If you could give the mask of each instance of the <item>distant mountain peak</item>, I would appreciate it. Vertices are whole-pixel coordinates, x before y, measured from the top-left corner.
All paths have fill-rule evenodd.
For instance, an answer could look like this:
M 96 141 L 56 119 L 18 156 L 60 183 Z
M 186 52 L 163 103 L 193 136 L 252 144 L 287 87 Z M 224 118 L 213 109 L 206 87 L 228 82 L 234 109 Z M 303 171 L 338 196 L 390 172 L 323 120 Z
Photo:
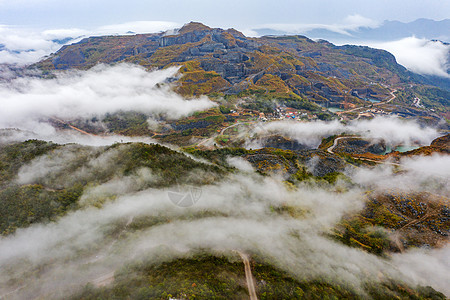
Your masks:
M 230 28 L 225 31 L 236 37 L 245 37 L 245 35 L 241 32 L 233 28 Z
M 199 22 L 195 22 L 191 21 L 183 26 L 179 31 L 180 34 L 184 34 L 189 32 L 198 31 L 211 30 L 211 28 Z

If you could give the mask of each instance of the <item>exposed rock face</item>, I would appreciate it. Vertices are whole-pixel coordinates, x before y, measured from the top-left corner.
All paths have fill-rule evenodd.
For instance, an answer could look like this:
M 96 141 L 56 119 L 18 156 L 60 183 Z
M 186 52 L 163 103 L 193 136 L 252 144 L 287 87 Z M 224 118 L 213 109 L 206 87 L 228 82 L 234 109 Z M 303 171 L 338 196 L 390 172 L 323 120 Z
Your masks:
M 305 162 L 308 166 L 309 171 L 315 176 L 321 177 L 334 172 L 343 172 L 348 165 L 343 159 L 336 155 L 325 152 L 318 150 L 313 150 L 309 151 L 302 152 L 306 155 Z
M 386 151 L 386 144 L 382 141 L 369 141 L 357 138 L 351 138 L 347 139 L 342 139 L 338 141 L 338 145 L 332 150 L 335 152 L 347 153 L 352 154 L 362 154 L 366 153 L 381 154 Z
M 263 141 L 265 147 L 278 148 L 284 150 L 293 150 L 291 151 L 300 150 L 304 150 L 308 148 L 307 146 L 301 144 L 294 140 L 286 139 L 285 137 L 281 136 L 270 136 Z
M 224 63 L 219 59 L 213 59 L 208 61 L 202 61 L 200 66 L 206 71 L 214 71 L 230 82 L 235 83 L 240 82 L 245 75 L 246 71 L 245 67 L 243 65 L 228 63 Z
M 447 134 L 447 135 L 440 137 L 432 141 L 431 145 L 429 146 L 442 149 L 442 152 L 450 153 L 450 134 Z
M 287 176 L 293 174 L 298 170 L 291 162 L 287 162 L 280 157 L 268 153 L 264 153 L 264 149 L 259 153 L 251 154 L 246 156 L 245 159 L 251 163 L 255 168 L 257 170 L 263 173 L 270 174 L 275 174 L 273 173 L 281 174 Z
M 75 65 L 79 65 L 85 63 L 86 61 L 84 53 L 79 49 L 70 49 L 67 51 L 62 51 L 60 56 L 57 56 L 57 57 L 53 59 L 52 63 L 59 68 L 64 69 L 68 68 Z

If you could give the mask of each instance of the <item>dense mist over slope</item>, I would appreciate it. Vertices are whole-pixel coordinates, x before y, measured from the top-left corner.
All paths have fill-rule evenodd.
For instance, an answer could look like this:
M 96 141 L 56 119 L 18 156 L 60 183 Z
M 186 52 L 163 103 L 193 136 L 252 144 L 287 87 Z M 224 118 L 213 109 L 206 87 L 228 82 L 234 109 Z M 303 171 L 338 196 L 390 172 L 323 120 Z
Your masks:
M 287 188 L 280 177 L 274 176 L 265 177 L 253 172 L 251 167 L 237 158 L 230 158 L 229 162 L 242 170 L 197 187 L 201 192 L 193 205 L 186 207 L 177 206 L 169 195 L 175 189 L 185 195 L 193 192 L 187 187 L 145 188 L 146 184 L 156 182 L 160 175 L 144 168 L 128 176 L 116 174 L 112 180 L 86 188 L 80 200 L 81 207 L 52 223 L 34 225 L 0 239 L 0 277 L 3 294 L 10 292 L 9 285 L 18 285 L 18 290 L 11 298 L 26 298 L 37 294 L 47 298 L 64 298 L 95 279 L 120 269 L 133 262 L 143 260 L 153 263 L 187 257 L 197 252 L 222 253 L 231 259 L 233 250 L 243 251 L 266 259 L 295 278 L 323 280 L 344 286 L 365 296 L 364 283 L 393 279 L 411 285 L 430 285 L 441 292 L 450 293 L 447 284 L 450 272 L 447 259 L 450 250 L 448 246 L 437 250 L 415 249 L 383 258 L 337 243 L 326 236 L 329 231 L 344 215 L 361 210 L 365 204 L 364 190 L 369 186 L 381 191 L 397 186 L 414 187 L 417 191 L 428 190 L 430 185 L 417 185 L 417 173 L 425 181 L 433 180 L 436 186 L 442 185 L 448 197 L 449 160 L 445 157 L 432 156 L 402 161 L 403 173 L 397 174 L 389 170 L 360 168 L 348 174 L 357 185 L 340 180 L 332 186 L 311 182 Z M 22 184 L 42 184 L 46 186 L 71 185 L 73 181 L 92 180 L 91 174 L 113 172 L 121 148 L 115 148 L 101 155 L 95 154 L 102 149 L 86 148 L 81 151 L 69 145 L 34 160 L 20 169 L 16 181 Z M 190 178 L 211 178 L 207 174 L 194 170 L 182 180 Z M 85 166 L 74 171 L 69 171 L 74 162 L 87 159 Z M 302 212 L 297 217 L 283 212 L 287 206 Z M 439 161 L 439 169 L 432 166 Z M 429 169 L 419 167 L 425 164 Z
M 241 177 L 236 180 L 246 184 L 233 184 L 235 179 L 220 186 L 204 187 L 201 201 L 192 209 L 181 209 L 173 206 L 164 191 L 150 191 L 123 197 L 99 210 L 90 208 L 70 215 L 53 225 L 43 226 L 19 231 L 16 236 L 2 240 L 2 270 L 18 259 L 25 259 L 34 264 L 39 265 L 51 260 L 55 266 L 47 275 L 39 280 L 40 293 L 46 294 L 54 288 L 65 289 L 63 274 L 58 273 L 68 267 L 73 269 L 71 276 L 73 285 L 74 274 L 82 284 L 91 272 L 117 267 L 135 257 L 148 256 L 165 248 L 171 252 L 175 250 L 174 257 L 182 256 L 190 250 L 199 248 L 221 251 L 240 249 L 254 253 L 260 253 L 281 267 L 297 276 L 308 277 L 323 276 L 337 283 L 354 285 L 358 290 L 358 282 L 366 280 L 376 280 L 379 271 L 411 283 L 420 278 L 421 271 L 403 273 L 377 258 L 357 250 L 346 248 L 320 237 L 320 231 L 339 219 L 342 213 L 352 209 L 356 209 L 362 205 L 354 193 L 348 193 L 338 196 L 314 189 L 302 189 L 294 193 L 287 193 L 277 183 L 264 180 L 262 185 Z M 162 225 L 140 232 L 130 233 L 107 253 L 108 248 L 95 251 L 97 257 L 102 254 L 106 256 L 93 263 L 75 261 L 67 266 L 54 264 L 57 261 L 71 257 L 77 252 L 90 250 L 94 244 L 101 245 L 107 241 L 104 230 L 118 222 L 133 218 L 154 216 L 161 212 L 172 218 L 178 218 L 203 210 L 224 214 L 228 217 L 217 217 L 188 221 L 180 221 Z M 267 208 L 271 205 L 279 205 L 281 201 L 310 210 L 309 217 L 299 221 L 286 219 L 269 213 Z M 400 267 L 416 268 L 413 263 L 417 255 L 421 255 L 423 259 L 434 260 L 444 259 L 440 250 L 436 254 L 422 252 L 404 256 L 398 255 L 391 263 L 401 262 Z M 436 275 L 421 281 L 441 290 L 445 288 L 445 278 L 449 276 L 445 263 L 437 273 L 434 268 L 428 272 Z M 296 231 L 299 237 L 289 236 Z M 350 266 L 348 260 L 348 256 L 353 258 Z M 15 272 L 20 273 L 16 263 Z M 57 274 L 59 280 L 52 279 Z M 226 190 L 227 196 L 222 196 Z
M 44 132 L 51 129 L 40 121 L 53 118 L 73 119 L 80 118 L 88 119 L 103 116 L 107 113 L 112 113 L 125 110 L 132 110 L 155 115 L 163 115 L 169 119 L 176 119 L 190 114 L 195 111 L 202 110 L 215 106 L 215 104 L 206 98 L 199 98 L 188 101 L 171 91 L 169 86 L 162 85 L 167 78 L 175 76 L 178 68 L 173 68 L 152 72 L 148 72 L 138 66 L 123 64 L 113 66 L 100 65 L 88 71 L 81 72 L 71 71 L 60 73 L 53 79 L 42 79 L 29 77 L 17 78 L 12 81 L 1 84 L 0 89 L 3 96 L 2 101 L 2 110 L 0 114 L 0 127 L 11 127 Z
M 366 138 L 385 141 L 389 145 L 394 145 L 403 144 L 410 145 L 416 142 L 420 144 L 427 145 L 439 135 L 436 129 L 429 127 L 423 127 L 413 121 L 407 121 L 394 117 L 377 117 L 370 120 L 355 120 L 345 125 L 336 120 L 332 122 L 318 121 L 303 123 L 292 121 L 286 121 L 272 122 L 262 125 L 258 128 L 259 132 L 279 133 L 283 134 L 311 147 L 317 147 L 323 138 L 333 135 L 345 133 L 348 134 L 356 134 Z

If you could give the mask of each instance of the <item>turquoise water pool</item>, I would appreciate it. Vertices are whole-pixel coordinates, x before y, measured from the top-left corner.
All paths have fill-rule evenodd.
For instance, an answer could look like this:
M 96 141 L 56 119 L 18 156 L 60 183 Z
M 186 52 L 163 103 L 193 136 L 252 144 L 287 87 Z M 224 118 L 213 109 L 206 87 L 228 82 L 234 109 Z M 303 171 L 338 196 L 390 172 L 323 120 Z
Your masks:
M 378 100 L 369 98 L 362 98 L 366 101 L 369 101 L 373 103 L 378 103 L 382 101 Z
M 335 112 L 339 112 L 344 111 L 344 109 L 336 107 L 328 107 L 327 109 L 332 112 L 335 113 Z
M 397 146 L 393 149 L 389 146 L 386 147 L 386 151 L 383 153 L 382 154 L 384 155 L 390 153 L 394 151 L 403 152 L 401 153 L 413 150 L 420 148 L 420 146 L 403 145 L 401 146 Z

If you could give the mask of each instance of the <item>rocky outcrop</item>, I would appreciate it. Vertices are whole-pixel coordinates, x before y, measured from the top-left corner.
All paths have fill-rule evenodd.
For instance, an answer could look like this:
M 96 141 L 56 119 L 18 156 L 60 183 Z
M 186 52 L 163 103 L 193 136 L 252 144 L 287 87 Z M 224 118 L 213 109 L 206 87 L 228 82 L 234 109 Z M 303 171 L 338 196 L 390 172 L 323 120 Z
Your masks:
M 295 140 L 288 139 L 282 136 L 274 135 L 275 136 L 270 136 L 265 138 L 261 141 L 264 145 L 264 147 L 278 148 L 284 150 L 290 150 L 294 151 L 299 150 L 303 150 L 308 148 L 307 146 L 299 143 Z
M 55 57 L 52 61 L 52 62 L 55 66 L 55 68 L 62 69 L 67 69 L 71 67 L 81 65 L 86 62 L 85 56 L 83 52 L 79 49 L 67 49 L 67 52 L 63 47 L 60 52 L 61 52 L 61 55 Z
M 378 154 L 383 154 L 386 150 L 386 146 L 384 141 L 371 141 L 365 140 L 358 138 L 348 138 L 339 140 L 337 146 L 332 150 L 338 153 L 361 154 L 367 153 Z
M 308 171 L 312 173 L 315 176 L 322 177 L 328 174 L 338 172 L 342 172 L 349 166 L 343 159 L 336 155 L 319 150 L 311 150 L 307 151 L 301 151 L 296 153 L 302 153 L 304 156 L 304 162 L 308 167 Z

